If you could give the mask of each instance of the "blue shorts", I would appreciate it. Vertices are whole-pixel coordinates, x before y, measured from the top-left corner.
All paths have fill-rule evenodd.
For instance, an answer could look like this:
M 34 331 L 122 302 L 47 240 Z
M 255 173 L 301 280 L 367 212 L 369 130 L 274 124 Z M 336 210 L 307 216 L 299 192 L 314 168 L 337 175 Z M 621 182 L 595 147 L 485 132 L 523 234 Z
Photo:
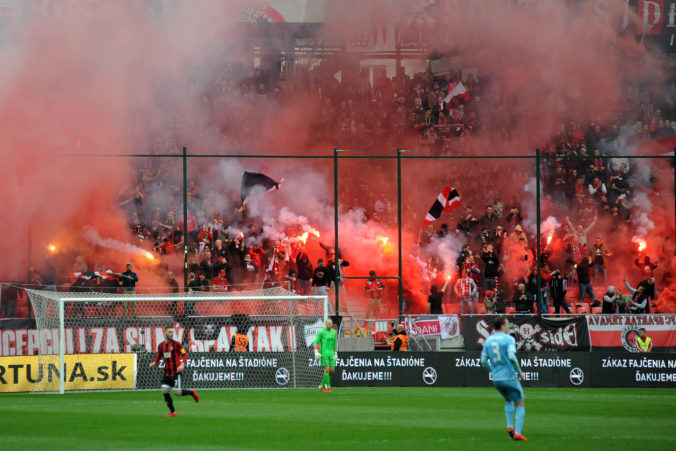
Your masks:
M 494 386 L 502 395 L 506 401 L 521 402 L 524 400 L 523 390 L 519 381 L 515 379 L 513 380 L 493 381 Z

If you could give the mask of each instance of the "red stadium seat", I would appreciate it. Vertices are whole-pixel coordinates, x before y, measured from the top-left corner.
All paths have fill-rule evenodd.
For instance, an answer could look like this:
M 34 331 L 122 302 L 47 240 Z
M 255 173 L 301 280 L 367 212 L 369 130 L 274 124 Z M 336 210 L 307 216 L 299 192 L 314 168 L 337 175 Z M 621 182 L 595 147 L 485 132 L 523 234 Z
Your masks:
M 378 331 L 373 334 L 374 343 L 384 343 L 386 340 L 387 332 L 382 331 Z
M 506 307 L 506 314 L 515 314 L 516 312 L 516 307 Z
M 460 312 L 460 305 L 456 303 L 452 303 L 450 304 L 446 304 L 445 309 L 446 314 L 459 314 Z
M 585 303 L 583 304 L 577 304 L 576 308 L 576 312 L 579 314 L 591 314 L 590 305 Z
M 591 313 L 594 314 L 601 314 L 602 312 L 602 307 L 592 307 L 591 309 Z

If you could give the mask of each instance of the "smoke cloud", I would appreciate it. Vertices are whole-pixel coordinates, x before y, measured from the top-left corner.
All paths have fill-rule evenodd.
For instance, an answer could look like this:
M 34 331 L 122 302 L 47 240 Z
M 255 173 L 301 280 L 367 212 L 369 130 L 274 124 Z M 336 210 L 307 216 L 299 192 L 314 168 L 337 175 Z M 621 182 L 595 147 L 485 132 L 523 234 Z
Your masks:
M 2 201 L 0 275 L 6 279 L 24 279 L 29 262 L 38 269 L 48 243 L 57 242 L 59 274 L 65 273 L 77 254 L 108 260 L 108 265 L 121 265 L 139 249 L 150 250 L 149 243 L 139 243 L 127 225 L 137 198 L 133 192 L 144 170 L 160 172 L 160 180 L 144 200 L 150 205 L 182 204 L 180 160 L 106 157 L 111 154 L 179 154 L 184 145 L 193 154 L 256 154 L 331 155 L 335 146 L 350 154 L 392 155 L 397 147 L 413 150 L 409 155 L 425 155 L 434 152 L 458 155 L 532 155 L 536 146 L 546 150 L 565 124 L 623 123 L 619 115 L 631 87 L 658 88 L 664 80 L 660 56 L 646 52 L 629 31 L 636 19 L 621 0 L 605 2 L 602 16 L 590 13 L 599 2 L 536 1 L 532 2 L 438 2 L 440 6 L 425 13 L 447 20 L 429 45 L 431 52 L 451 56 L 454 68 L 476 68 L 482 82 L 465 114 L 481 117 L 482 130 L 446 141 L 441 150 L 410 131 L 409 119 L 395 109 L 397 88 L 359 74 L 354 55 L 344 51 L 327 57 L 310 72 L 300 68 L 288 80 L 264 69 L 275 66 L 266 56 L 285 46 L 283 38 L 259 26 L 257 35 L 238 22 L 244 1 L 164 2 L 162 12 L 150 14 L 144 8 L 105 2 L 94 8 L 65 8 L 51 19 L 26 17 L 5 32 L 12 42 L 0 50 L 0 117 L 6 131 L 0 144 L 0 197 Z M 284 240 L 290 227 L 321 231 L 320 239 L 308 238 L 307 250 L 315 261 L 325 252 L 317 243 L 333 246 L 333 177 L 331 160 L 190 158 L 187 170 L 198 194 L 189 198 L 188 210 L 200 223 L 208 221 L 215 210 L 231 216 L 238 207 L 242 171 L 264 172 L 283 182 L 278 190 L 252 197 L 247 206 L 249 215 L 264 223 L 264 239 Z M 424 307 L 429 287 L 417 260 L 419 232 L 425 213 L 442 187 L 448 183 L 460 191 L 463 207 L 440 219 L 454 232 L 468 205 L 479 218 L 498 196 L 505 205 L 519 203 L 530 239 L 535 230 L 534 160 L 454 160 L 404 160 L 402 187 L 404 287 L 418 311 Z M 395 161 L 394 160 L 340 160 L 340 252 L 351 264 L 348 275 L 398 275 Z M 364 2 L 349 0 L 332 2 L 326 22 L 312 37 L 316 43 L 350 42 L 363 33 L 365 22 L 383 33 L 395 22 L 414 17 L 424 22 L 424 2 Z M 673 176 L 656 162 L 646 166 L 656 173 L 653 192 L 643 185 L 634 197 L 640 234 L 648 240 L 648 253 L 660 248 L 663 237 L 673 235 Z M 615 244 L 614 273 L 618 279 L 633 268 L 634 249 L 619 249 L 630 230 L 611 230 L 609 221 L 600 219 L 592 232 Z M 452 232 L 444 239 L 433 238 L 425 251 L 437 255 L 450 273 L 465 238 Z M 559 205 L 545 222 L 555 229 L 568 213 L 586 225 L 592 218 L 580 218 L 576 208 Z M 182 270 L 179 256 L 148 266 L 148 271 Z M 384 221 L 369 221 L 377 199 L 391 202 Z M 364 300 L 361 282 L 352 282 L 348 299 L 356 307 Z M 253 45 L 264 44 L 260 73 L 254 69 Z M 141 277 L 140 287 L 160 284 L 159 279 Z M 388 283 L 388 302 L 395 300 L 396 285 Z M 621 154 L 630 146 L 619 141 L 612 144 Z M 510 265 L 510 272 L 527 273 L 529 268 Z M 129 248 L 108 246 L 102 243 L 132 243 Z M 245 231 L 247 223 L 239 223 L 229 230 Z M 526 251 L 508 248 L 507 256 Z M 342 84 L 333 76 L 340 71 Z M 27 255 L 30 235 L 32 255 Z

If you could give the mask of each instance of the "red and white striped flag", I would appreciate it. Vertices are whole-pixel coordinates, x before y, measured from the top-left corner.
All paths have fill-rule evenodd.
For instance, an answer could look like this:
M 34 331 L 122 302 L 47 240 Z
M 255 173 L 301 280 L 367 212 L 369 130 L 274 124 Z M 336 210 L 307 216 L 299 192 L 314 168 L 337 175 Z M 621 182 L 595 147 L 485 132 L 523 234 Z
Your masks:
M 470 96 L 467 90 L 462 82 L 458 82 L 451 91 L 450 90 L 444 100 L 445 103 L 451 103 L 451 102 L 459 104 L 468 102 L 470 100 Z
M 442 212 L 450 212 L 456 207 L 460 206 L 460 197 L 456 189 L 446 185 L 441 193 L 440 193 L 427 214 L 423 222 L 423 227 L 437 220 L 441 216 Z

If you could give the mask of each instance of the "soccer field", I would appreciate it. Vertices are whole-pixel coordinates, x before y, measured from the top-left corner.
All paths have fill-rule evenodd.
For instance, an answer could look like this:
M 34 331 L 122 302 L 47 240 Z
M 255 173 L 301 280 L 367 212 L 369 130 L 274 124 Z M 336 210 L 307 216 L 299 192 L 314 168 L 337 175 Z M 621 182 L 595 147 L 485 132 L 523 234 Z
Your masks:
M 506 433 L 502 399 L 493 388 L 336 388 L 333 393 L 322 393 L 317 390 L 262 390 L 202 391 L 200 404 L 195 404 L 191 397 L 174 398 L 178 417 L 166 418 L 167 409 L 160 392 L 83 393 L 60 395 L 13 394 L 0 396 L 0 449 L 210 448 L 217 449 L 413 449 L 501 449 L 507 447 L 538 449 L 676 449 L 676 391 L 663 389 L 593 389 L 525 388 L 527 411 L 524 432 L 529 442 L 513 442 Z

